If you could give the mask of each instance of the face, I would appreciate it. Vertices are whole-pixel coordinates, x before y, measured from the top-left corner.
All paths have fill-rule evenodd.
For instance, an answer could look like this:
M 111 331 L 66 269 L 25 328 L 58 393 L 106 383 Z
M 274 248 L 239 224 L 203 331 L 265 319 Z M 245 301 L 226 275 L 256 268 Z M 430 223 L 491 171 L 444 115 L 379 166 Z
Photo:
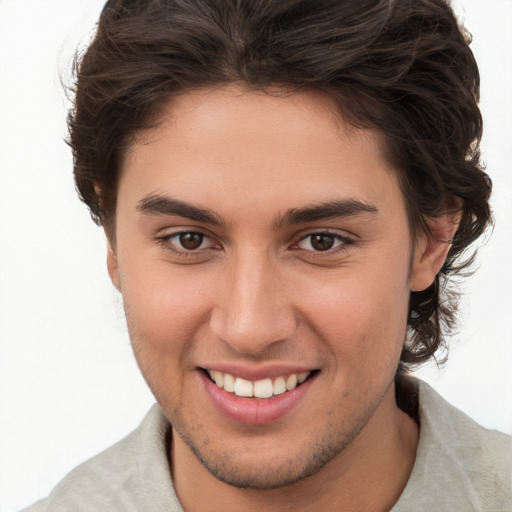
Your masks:
M 174 98 L 158 127 L 142 135 L 126 154 L 119 186 L 114 247 L 109 254 L 109 271 L 122 293 L 131 341 L 141 370 L 173 428 L 176 454 L 193 454 L 210 473 L 228 484 L 261 489 L 284 485 L 321 471 L 328 462 L 338 460 L 364 433 L 379 432 L 396 412 L 392 385 L 405 335 L 409 295 L 415 280 L 421 281 L 421 264 L 414 254 L 404 203 L 394 170 L 385 161 L 377 134 L 348 127 L 337 117 L 327 99 L 312 93 L 272 96 L 231 87 L 209 91 L 196 91 Z

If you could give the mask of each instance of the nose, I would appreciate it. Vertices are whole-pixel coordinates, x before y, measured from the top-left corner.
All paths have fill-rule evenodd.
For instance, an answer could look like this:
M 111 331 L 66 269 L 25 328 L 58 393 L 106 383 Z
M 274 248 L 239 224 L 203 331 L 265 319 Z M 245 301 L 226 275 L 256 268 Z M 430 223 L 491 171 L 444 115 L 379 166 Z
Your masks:
M 242 255 L 227 265 L 227 271 L 222 276 L 221 290 L 217 297 L 210 319 L 210 324 L 213 334 L 222 340 L 237 352 L 254 357 L 261 355 L 271 346 L 289 339 L 296 330 L 297 321 L 293 305 L 287 292 L 287 287 L 278 269 L 279 264 L 253 250 L 250 254 Z

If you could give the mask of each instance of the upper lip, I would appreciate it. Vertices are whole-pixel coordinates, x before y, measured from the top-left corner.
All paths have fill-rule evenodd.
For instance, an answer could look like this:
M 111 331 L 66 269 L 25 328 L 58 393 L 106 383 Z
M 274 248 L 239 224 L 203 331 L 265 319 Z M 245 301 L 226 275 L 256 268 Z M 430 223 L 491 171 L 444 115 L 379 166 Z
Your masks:
M 244 366 L 236 364 L 220 363 L 219 364 L 203 365 L 200 368 L 207 370 L 230 374 L 235 377 L 239 377 L 251 381 L 255 381 L 270 378 L 276 378 L 280 376 L 286 376 L 292 374 L 297 374 L 309 371 L 313 371 L 317 368 L 310 367 L 306 367 L 302 365 L 277 364 L 255 367 Z

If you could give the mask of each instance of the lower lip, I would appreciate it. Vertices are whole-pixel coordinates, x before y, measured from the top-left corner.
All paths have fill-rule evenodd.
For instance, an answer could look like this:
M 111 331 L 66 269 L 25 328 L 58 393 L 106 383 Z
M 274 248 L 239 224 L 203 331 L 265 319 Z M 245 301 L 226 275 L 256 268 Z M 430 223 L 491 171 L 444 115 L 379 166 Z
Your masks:
M 316 376 L 311 377 L 293 390 L 265 399 L 251 398 L 240 397 L 219 387 L 206 376 L 202 370 L 200 372 L 205 388 L 213 403 L 220 412 L 231 421 L 249 425 L 261 425 L 270 423 L 283 417 L 295 409 L 304 398 Z

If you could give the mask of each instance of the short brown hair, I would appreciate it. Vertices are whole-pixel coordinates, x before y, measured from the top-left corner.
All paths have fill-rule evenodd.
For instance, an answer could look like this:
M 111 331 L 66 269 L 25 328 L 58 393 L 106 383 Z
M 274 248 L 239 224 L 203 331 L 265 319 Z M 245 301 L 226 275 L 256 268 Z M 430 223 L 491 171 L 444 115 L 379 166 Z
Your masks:
M 277 85 L 322 91 L 335 100 L 344 118 L 358 127 L 375 128 L 384 136 L 390 160 L 397 167 L 413 234 L 422 229 L 428 231 L 425 219 L 442 215 L 450 198 L 459 198 L 461 221 L 444 266 L 431 286 L 422 292 L 411 292 L 407 339 L 401 357 L 401 369 L 426 361 L 445 343 L 444 336 L 454 325 L 458 297 L 446 287 L 449 278 L 467 266 L 472 258 L 460 259 L 468 246 L 482 234 L 490 219 L 489 198 L 492 185 L 480 162 L 479 146 L 483 124 L 478 106 L 479 75 L 467 32 L 460 26 L 445 0 L 109 0 L 102 11 L 95 37 L 84 55 L 76 60 L 75 104 L 69 115 L 69 142 L 73 150 L 75 180 L 81 198 L 88 206 L 95 221 L 112 233 L 115 220 L 116 194 L 122 156 L 138 131 L 150 126 L 155 116 L 173 96 L 189 89 L 239 82 L 264 90 Z

